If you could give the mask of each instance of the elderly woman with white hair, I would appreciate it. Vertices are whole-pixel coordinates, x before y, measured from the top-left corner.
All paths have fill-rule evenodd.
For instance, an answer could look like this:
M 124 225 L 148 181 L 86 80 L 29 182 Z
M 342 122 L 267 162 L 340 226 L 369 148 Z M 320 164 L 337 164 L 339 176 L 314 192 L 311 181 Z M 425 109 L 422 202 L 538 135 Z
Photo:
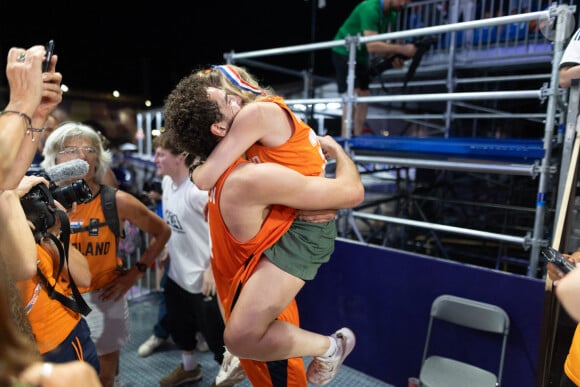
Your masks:
M 44 160 L 41 165 L 45 169 L 76 159 L 82 159 L 88 163 L 89 169 L 84 178 L 92 194 L 92 198 L 83 203 L 77 203 L 77 210 L 70 216 L 71 226 L 71 243 L 87 257 L 92 277 L 91 286 L 79 289 L 92 311 L 87 317 L 93 340 L 96 345 L 101 367 L 99 376 L 104 387 L 113 386 L 118 368 L 120 349 L 127 342 L 129 335 L 128 307 L 124 295 L 140 279 L 162 251 L 171 234 L 169 226 L 157 215 L 135 197 L 126 192 L 114 189 L 104 184 L 104 180 L 110 165 L 111 153 L 105 149 L 98 133 L 89 126 L 74 122 L 68 122 L 59 126 L 48 138 L 43 152 Z M 121 269 L 117 255 L 119 228 L 128 221 L 150 236 L 149 243 L 138 261 L 127 271 Z M 106 219 L 104 206 L 112 206 L 116 211 L 118 220 Z M 102 200 L 110 190 L 114 190 L 114 201 Z

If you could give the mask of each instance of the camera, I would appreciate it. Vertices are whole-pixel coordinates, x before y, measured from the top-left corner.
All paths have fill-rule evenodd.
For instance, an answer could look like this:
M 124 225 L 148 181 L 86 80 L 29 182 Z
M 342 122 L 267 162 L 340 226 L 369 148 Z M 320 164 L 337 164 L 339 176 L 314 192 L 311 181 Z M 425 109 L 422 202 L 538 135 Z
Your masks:
M 368 69 L 369 77 L 372 79 L 380 75 L 385 71 L 393 68 L 393 61 L 397 58 L 401 58 L 405 60 L 409 58 L 404 57 L 401 55 L 395 55 L 390 57 L 376 56 L 372 57 L 369 63 Z
M 79 179 L 74 182 L 63 187 L 59 187 L 51 181 L 48 189 L 42 183 L 35 186 L 24 196 L 20 200 L 26 216 L 28 220 L 32 222 L 35 227 L 35 232 L 44 232 L 54 225 L 55 221 L 55 217 L 54 213 L 56 209 L 53 204 L 53 200 L 57 201 L 67 209 L 71 208 L 74 202 L 81 203 L 85 203 L 93 197 L 89 187 L 84 180 Z
M 70 209 L 74 202 L 80 203 L 84 203 L 90 200 L 93 196 L 91 191 L 89 187 L 83 179 L 79 179 L 74 182 L 68 185 L 61 187 L 55 186 L 50 188 L 50 191 L 54 199 L 64 206 L 66 209 Z
M 385 71 L 393 68 L 393 60 L 400 58 L 404 60 L 411 59 L 409 58 L 399 54 L 389 57 L 377 56 L 373 56 L 370 60 L 368 68 L 368 72 L 371 79 L 376 77 L 380 75 Z M 428 50 L 432 45 L 438 41 L 437 37 L 431 36 L 426 36 L 418 38 L 413 44 L 417 47 L 417 51 L 414 58 L 421 58 L 422 54 Z

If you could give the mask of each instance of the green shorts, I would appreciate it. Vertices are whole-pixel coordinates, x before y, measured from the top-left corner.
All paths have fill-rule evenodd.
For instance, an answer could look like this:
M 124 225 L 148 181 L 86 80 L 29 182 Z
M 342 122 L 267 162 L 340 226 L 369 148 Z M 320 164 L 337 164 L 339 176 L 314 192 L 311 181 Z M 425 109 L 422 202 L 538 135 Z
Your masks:
M 328 262 L 334 250 L 334 245 L 337 234 L 336 225 L 335 221 L 324 223 L 314 223 L 297 220 L 295 220 L 288 231 L 272 246 L 263 253 L 275 265 L 288 273 L 305 280 L 312 280 L 316 275 L 318 268 L 324 263 Z

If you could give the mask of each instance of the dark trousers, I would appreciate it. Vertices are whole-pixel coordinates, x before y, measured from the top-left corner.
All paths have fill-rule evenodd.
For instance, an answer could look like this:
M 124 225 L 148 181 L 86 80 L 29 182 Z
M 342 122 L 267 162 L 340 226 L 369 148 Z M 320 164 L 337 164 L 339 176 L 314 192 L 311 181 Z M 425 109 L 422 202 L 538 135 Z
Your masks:
M 179 349 L 187 351 L 193 351 L 197 345 L 196 332 L 200 331 L 203 335 L 210 349 L 214 354 L 215 361 L 219 364 L 222 362 L 224 349 L 223 334 L 225 326 L 220 312 L 216 296 L 212 297 L 206 297 L 200 293 L 189 293 L 176 284 L 171 278 L 167 278 L 167 282 L 165 288 L 165 294 L 170 335 Z
M 158 309 L 158 319 L 153 329 L 154 336 L 166 339 L 170 336 L 169 331 L 167 312 L 166 300 L 165 291 L 162 291 L 160 297 Z M 164 272 L 160 281 L 160 287 L 165 288 L 167 282 L 169 267 L 170 262 L 167 262 L 164 268 Z

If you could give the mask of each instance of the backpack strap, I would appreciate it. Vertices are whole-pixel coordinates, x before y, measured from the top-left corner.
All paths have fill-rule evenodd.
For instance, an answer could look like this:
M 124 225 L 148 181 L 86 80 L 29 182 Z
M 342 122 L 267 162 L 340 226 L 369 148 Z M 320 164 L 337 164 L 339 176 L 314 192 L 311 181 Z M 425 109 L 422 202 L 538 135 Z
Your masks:
M 101 204 L 106 221 L 106 222 L 110 229 L 114 234 L 116 238 L 117 246 L 119 242 L 119 238 L 125 238 L 124 231 L 125 230 L 121 230 L 117 211 L 116 198 L 115 196 L 117 189 L 106 185 L 101 185 L 100 191 L 101 197 Z
M 58 271 L 54 277 L 55 281 L 55 285 L 51 285 L 37 265 L 37 274 L 41 282 L 44 286 L 50 298 L 55 299 L 62 303 L 66 307 L 85 316 L 91 312 L 91 309 L 82 297 L 71 274 L 68 260 L 69 256 L 70 231 L 70 227 L 67 214 L 60 210 L 56 209 L 56 215 L 59 216 L 62 226 L 60 240 L 48 232 L 43 232 L 43 237 L 51 239 L 57 248 L 59 253 L 60 258 Z M 67 268 L 70 288 L 72 292 L 72 299 L 58 292 L 55 288 L 59 280 L 62 269 L 65 265 Z M 52 205 L 52 196 L 50 201 Z
M 105 222 L 92 223 L 88 226 L 80 227 L 72 229 L 71 233 L 76 233 L 90 230 L 95 227 L 101 227 L 108 226 L 115 236 L 117 245 L 119 244 L 119 238 L 125 238 L 124 229 L 120 229 L 120 223 L 118 217 L 116 201 L 116 197 L 115 197 L 117 189 L 106 185 L 101 185 L 100 189 L 101 205 L 105 219 Z

